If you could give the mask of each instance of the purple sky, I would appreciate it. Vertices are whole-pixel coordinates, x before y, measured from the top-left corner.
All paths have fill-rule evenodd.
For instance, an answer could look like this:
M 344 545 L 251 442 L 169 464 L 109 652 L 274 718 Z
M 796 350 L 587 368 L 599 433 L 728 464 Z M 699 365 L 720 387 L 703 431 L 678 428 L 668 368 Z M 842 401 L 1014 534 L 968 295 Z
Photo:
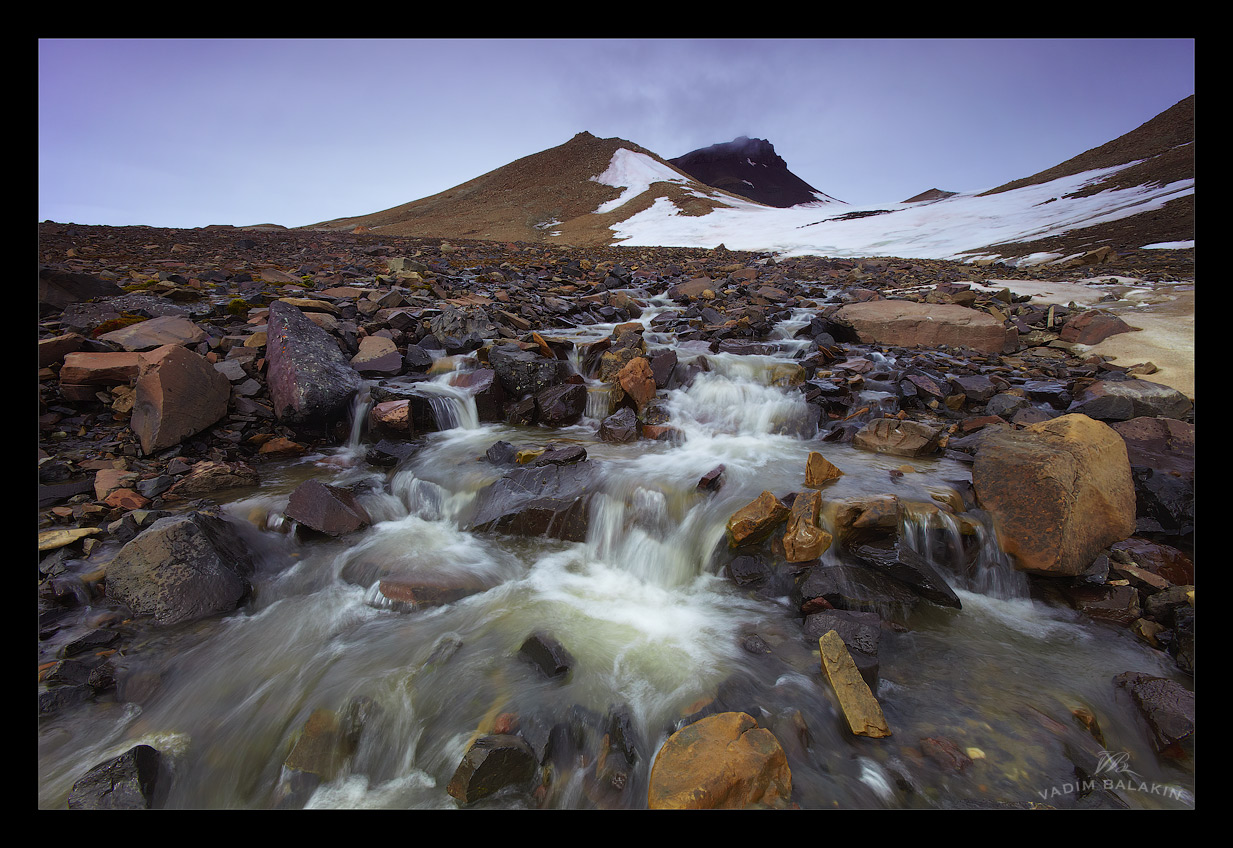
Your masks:
M 668 158 L 743 135 L 768 139 L 796 175 L 834 198 L 858 205 L 898 202 L 932 187 L 955 191 L 981 190 L 1037 172 L 1128 132 L 1194 92 L 1195 64 L 1193 39 L 923 40 L 135 40 L 44 39 L 39 42 L 39 221 L 192 228 L 212 224 L 299 226 L 377 211 L 433 194 L 527 155 L 562 144 L 579 131 L 625 138 Z

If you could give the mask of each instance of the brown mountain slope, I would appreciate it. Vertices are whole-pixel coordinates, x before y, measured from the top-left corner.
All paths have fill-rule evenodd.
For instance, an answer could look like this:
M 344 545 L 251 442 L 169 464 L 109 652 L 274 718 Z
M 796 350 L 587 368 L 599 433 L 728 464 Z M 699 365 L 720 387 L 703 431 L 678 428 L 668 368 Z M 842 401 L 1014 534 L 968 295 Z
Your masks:
M 691 181 L 691 187 L 717 197 L 714 204 L 686 192 L 679 184 L 657 183 L 654 190 L 615 211 L 600 215 L 593 214 L 599 206 L 622 195 L 622 190 L 592 180 L 607 169 L 616 150 L 623 148 L 648 156 L 671 168 L 662 158 L 632 142 L 618 138 L 601 139 L 582 131 L 564 144 L 521 159 L 438 194 L 375 213 L 323 222 L 303 229 L 351 231 L 360 226 L 376 233 L 403 236 L 533 242 L 547 241 L 580 246 L 612 244 L 610 225 L 650 206 L 656 196 L 668 196 L 687 214 L 703 214 L 719 202 L 722 193 Z M 672 167 L 686 181 L 689 176 Z
M 1165 184 L 1194 176 L 1194 94 L 1135 129 L 1107 143 L 1034 175 L 1013 181 L 985 192 L 981 196 L 986 196 L 1030 185 L 1034 185 L 1092 170 L 1139 162 L 1131 168 L 1122 170 L 1106 179 L 1075 193 L 1079 197 L 1111 188 L 1127 188 L 1151 182 Z

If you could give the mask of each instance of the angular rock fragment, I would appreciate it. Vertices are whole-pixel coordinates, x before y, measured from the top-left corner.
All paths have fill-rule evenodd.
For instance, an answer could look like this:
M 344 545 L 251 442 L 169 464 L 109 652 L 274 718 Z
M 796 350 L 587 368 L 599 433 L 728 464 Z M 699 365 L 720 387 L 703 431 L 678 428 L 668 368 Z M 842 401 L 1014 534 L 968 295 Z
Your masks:
M 879 704 L 858 670 L 843 641 L 837 632 L 832 630 L 821 636 L 819 642 L 823 672 L 835 693 L 850 730 L 854 735 L 881 738 L 890 736 L 891 732 Z

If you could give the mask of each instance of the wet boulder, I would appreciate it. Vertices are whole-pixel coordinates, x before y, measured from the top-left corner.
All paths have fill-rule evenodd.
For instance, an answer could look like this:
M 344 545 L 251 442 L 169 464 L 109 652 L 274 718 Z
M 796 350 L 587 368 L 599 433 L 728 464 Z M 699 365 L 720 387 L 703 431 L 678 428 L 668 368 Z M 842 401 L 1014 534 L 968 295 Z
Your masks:
M 853 437 L 852 446 L 865 450 L 901 456 L 914 457 L 927 456 L 937 452 L 945 431 L 942 427 L 905 419 L 881 418 L 869 422 Z
M 1194 425 L 1177 419 L 1160 417 L 1138 417 L 1130 420 L 1110 423 L 1126 442 L 1137 499 L 1137 524 L 1140 532 L 1185 536 L 1194 532 L 1194 498 L 1195 490 Z
M 923 598 L 938 605 L 956 609 L 962 608 L 960 600 L 945 579 L 925 557 L 898 539 L 889 542 L 882 540 L 853 546 L 849 551 L 864 564 L 906 585 Z
M 1145 380 L 1132 379 L 1128 380 L 1102 380 L 1091 384 L 1074 399 L 1067 411 L 1073 413 L 1080 413 L 1101 421 L 1124 421 L 1140 417 L 1151 417 L 1182 418 L 1191 411 L 1193 404 L 1183 393 L 1171 387 Z
M 207 512 L 194 512 L 160 519 L 120 549 L 107 568 L 106 591 L 108 596 L 125 605 L 137 616 L 150 616 L 158 625 L 172 625 L 204 618 L 235 609 L 250 592 L 248 580 L 254 569 L 252 556 L 243 543 L 222 518 Z
M 323 483 L 315 479 L 310 479 L 296 488 L 290 496 L 286 513 L 288 517 L 318 532 L 333 536 L 338 536 L 353 532 L 371 524 L 370 516 L 351 490 Z
M 535 395 L 537 419 L 541 426 L 550 427 L 562 427 L 577 423 L 585 411 L 587 399 L 587 390 L 584 384 L 564 384 L 543 389 Z
M 310 320 L 297 307 L 275 300 L 269 307 L 267 342 L 267 381 L 276 417 L 287 425 L 325 429 L 336 421 L 345 418 L 350 405 L 361 384 L 361 377 L 351 366 L 333 336 Z
M 559 370 L 557 361 L 528 350 L 524 350 L 516 345 L 507 344 L 492 347 L 488 355 L 489 364 L 507 395 L 516 398 L 537 393 L 557 383 Z
M 562 465 L 551 464 L 544 466 L 514 469 L 479 492 L 471 525 L 472 530 L 492 531 L 525 536 L 543 536 L 569 541 L 586 541 L 589 500 L 594 491 L 597 474 L 594 462 L 588 460 Z
M 753 717 L 743 712 L 726 712 L 709 716 L 680 729 L 669 738 L 657 754 L 651 769 L 647 803 L 650 809 L 739 809 L 784 807 L 791 800 L 792 776 L 784 750 L 770 730 L 759 726 Z
M 1136 500 L 1125 443 L 1110 426 L 1083 415 L 1069 414 L 1018 430 L 1003 429 L 992 433 L 981 441 L 973 467 L 973 485 L 978 504 L 990 513 L 1000 544 L 1020 570 L 1061 577 L 1082 574 L 1101 550 L 1135 533 Z
M 1192 743 L 1195 726 L 1194 710 L 1195 702 L 1194 693 L 1175 681 L 1139 672 L 1127 672 L 1114 677 L 1114 684 L 1128 693 L 1149 727 L 1157 750 L 1164 751 Z
M 878 738 L 890 736 L 891 732 L 880 706 L 856 665 L 840 635 L 834 629 L 822 635 L 819 640 L 822 669 L 835 694 L 850 730 L 854 735 Z
M 901 621 L 918 605 L 920 598 L 905 585 L 874 570 L 856 565 L 840 564 L 811 567 L 798 578 L 792 594 L 798 609 L 807 615 L 827 608 L 877 613 L 884 618 Z
M 628 407 L 623 407 L 605 418 L 601 422 L 598 432 L 599 437 L 604 441 L 618 443 L 623 443 L 635 441 L 639 438 L 639 424 L 635 411 Z
M 793 501 L 787 521 L 787 525 L 782 539 L 785 557 L 789 563 L 798 563 L 811 561 L 817 559 L 831 546 L 832 535 L 818 525 L 822 499 L 820 491 L 799 492 Z
M 726 528 L 730 546 L 734 548 L 755 544 L 766 539 L 776 527 L 788 518 L 790 511 L 789 507 L 783 503 L 770 491 L 764 491 L 758 498 L 738 510 L 728 520 Z
M 478 738 L 468 749 L 447 786 L 447 792 L 461 803 L 470 804 L 506 789 L 530 789 L 538 769 L 538 761 L 533 750 L 526 740 L 514 734 L 493 734 Z
M 575 659 L 558 640 L 544 632 L 534 632 L 524 641 L 519 650 L 519 654 L 527 659 L 547 677 L 556 678 L 567 676 L 574 666 Z
M 102 810 L 125 810 L 148 809 L 152 807 L 158 784 L 161 756 L 155 748 L 147 745 L 138 745 L 118 756 L 96 766 L 74 784 L 68 795 L 67 804 L 69 809 Z

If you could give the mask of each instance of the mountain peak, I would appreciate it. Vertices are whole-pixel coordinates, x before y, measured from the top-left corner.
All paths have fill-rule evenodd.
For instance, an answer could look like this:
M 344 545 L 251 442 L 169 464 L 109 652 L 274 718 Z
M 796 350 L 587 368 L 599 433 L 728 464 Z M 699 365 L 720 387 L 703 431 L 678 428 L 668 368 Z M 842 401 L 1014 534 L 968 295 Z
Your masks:
M 776 153 L 773 144 L 764 139 L 740 136 L 732 141 L 701 148 L 667 161 L 699 182 L 763 204 L 782 208 L 807 203 L 832 200 L 789 171 L 785 160 Z

